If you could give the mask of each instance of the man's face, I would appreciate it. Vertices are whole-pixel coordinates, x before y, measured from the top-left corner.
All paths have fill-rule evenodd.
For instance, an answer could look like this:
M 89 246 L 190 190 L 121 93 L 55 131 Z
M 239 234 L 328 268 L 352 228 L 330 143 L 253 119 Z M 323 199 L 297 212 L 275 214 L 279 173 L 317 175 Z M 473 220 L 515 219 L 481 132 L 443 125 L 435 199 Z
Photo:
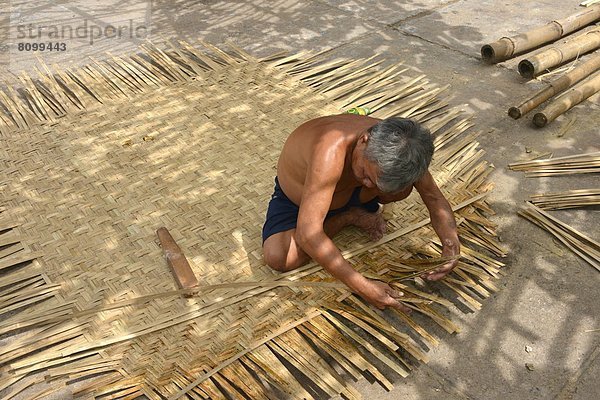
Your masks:
M 356 180 L 361 183 L 365 187 L 370 188 L 374 188 L 377 186 L 377 182 L 379 173 L 379 169 L 375 163 L 368 160 L 362 155 L 354 166 L 354 172 Z

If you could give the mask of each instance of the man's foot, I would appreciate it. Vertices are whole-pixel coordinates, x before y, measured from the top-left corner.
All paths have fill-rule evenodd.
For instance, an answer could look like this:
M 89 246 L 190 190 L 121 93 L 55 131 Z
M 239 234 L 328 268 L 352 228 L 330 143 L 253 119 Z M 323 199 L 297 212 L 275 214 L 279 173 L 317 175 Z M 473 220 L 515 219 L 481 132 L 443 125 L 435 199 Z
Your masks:
M 382 238 L 386 231 L 386 222 L 380 212 L 372 213 L 360 208 L 353 208 L 349 211 L 352 215 L 352 220 L 351 224 L 363 230 L 369 235 L 371 240 L 376 241 Z

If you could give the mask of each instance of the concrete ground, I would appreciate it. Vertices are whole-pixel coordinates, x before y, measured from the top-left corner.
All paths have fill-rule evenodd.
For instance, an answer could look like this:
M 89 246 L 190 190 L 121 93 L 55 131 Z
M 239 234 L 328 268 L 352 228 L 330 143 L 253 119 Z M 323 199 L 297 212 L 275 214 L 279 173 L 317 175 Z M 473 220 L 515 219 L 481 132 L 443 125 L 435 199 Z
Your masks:
M 569 399 L 588 400 L 600 398 L 600 331 L 588 332 L 599 328 L 600 305 L 597 299 L 600 277 L 597 271 L 561 246 L 542 230 L 517 216 L 518 208 L 532 193 L 598 187 L 598 176 L 578 176 L 532 179 L 506 169 L 508 163 L 546 152 L 559 156 L 600 150 L 600 103 L 598 94 L 543 129 L 532 128 L 531 116 L 515 121 L 506 116 L 506 110 L 546 83 L 539 81 L 524 81 L 515 70 L 516 60 L 490 67 L 479 60 L 479 48 L 483 44 L 571 14 L 580 9 L 577 0 L 490 1 L 486 0 L 407 1 L 317 0 L 298 2 L 290 0 L 260 1 L 177 0 L 171 1 L 104 1 L 101 5 L 88 0 L 22 2 L 13 0 L 10 16 L 11 24 L 76 22 L 86 19 L 99 25 L 132 19 L 137 26 L 144 24 L 150 39 L 178 38 L 192 41 L 201 38 L 218 45 L 229 39 L 255 55 L 267 55 L 277 50 L 311 50 L 334 49 L 334 55 L 356 58 L 380 53 L 391 63 L 401 62 L 428 76 L 431 81 L 441 85 L 450 84 L 454 105 L 461 105 L 476 117 L 476 129 L 482 132 L 479 139 L 488 159 L 498 168 L 492 176 L 497 188 L 490 196 L 501 238 L 509 250 L 505 277 L 498 283 L 502 290 L 485 301 L 483 309 L 477 313 L 456 315 L 464 331 L 454 337 L 439 331 L 443 343 L 430 352 L 431 363 L 419 366 L 407 379 L 398 379 L 394 391 L 388 392 L 364 380 L 355 384 L 366 399 Z M 142 38 L 101 39 L 91 45 L 84 40 L 71 40 L 66 51 L 47 56 L 50 62 L 86 63 L 86 56 L 102 57 L 106 50 L 116 53 L 130 51 Z M 600 236 L 600 215 L 596 209 L 552 212 L 559 218 L 596 239 Z M 30 69 L 33 61 L 31 55 L 10 50 L 11 59 L 7 61 L 6 48 L 0 48 L 0 63 L 13 72 Z M 525 363 L 534 365 L 533 371 L 526 368 Z

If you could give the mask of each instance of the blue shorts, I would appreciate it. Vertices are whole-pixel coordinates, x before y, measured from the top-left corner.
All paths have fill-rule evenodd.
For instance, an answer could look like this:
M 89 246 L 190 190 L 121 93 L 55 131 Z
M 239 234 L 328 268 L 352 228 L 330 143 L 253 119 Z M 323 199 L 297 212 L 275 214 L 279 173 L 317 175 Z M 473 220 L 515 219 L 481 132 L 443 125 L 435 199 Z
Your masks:
M 299 207 L 288 198 L 280 187 L 277 177 L 275 177 L 275 183 L 274 192 L 269 203 L 265 223 L 262 230 L 262 236 L 263 244 L 266 239 L 274 234 L 296 228 L 298 215 L 299 211 Z M 353 207 L 360 207 L 370 212 L 377 212 L 379 208 L 378 198 L 377 197 L 366 203 L 360 203 L 360 192 L 363 187 L 357 187 L 354 190 L 350 199 L 347 204 L 342 207 L 329 211 L 326 216 L 326 219 L 340 213 L 348 210 Z

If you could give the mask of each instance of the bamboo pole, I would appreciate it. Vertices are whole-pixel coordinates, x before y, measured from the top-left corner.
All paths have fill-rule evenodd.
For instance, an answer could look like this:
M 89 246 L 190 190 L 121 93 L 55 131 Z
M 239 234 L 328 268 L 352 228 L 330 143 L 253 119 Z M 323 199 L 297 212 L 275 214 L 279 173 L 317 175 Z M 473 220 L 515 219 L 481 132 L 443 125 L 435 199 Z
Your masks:
M 511 37 L 504 37 L 495 42 L 482 46 L 481 51 L 482 59 L 486 62 L 491 64 L 503 61 L 522 53 L 558 39 L 584 27 L 600 18 L 600 4 L 592 7 L 587 8 L 561 20 L 555 20 L 547 24 L 524 33 Z
M 600 27 L 577 36 L 571 40 L 564 42 L 531 57 L 521 60 L 518 65 L 518 70 L 520 75 L 526 78 L 533 78 L 549 68 L 560 65 L 581 55 L 600 48 Z
M 587 77 L 596 71 L 600 69 L 600 52 L 592 54 L 592 58 L 563 76 L 551 82 L 549 86 L 538 92 L 516 107 L 511 107 L 508 111 L 509 116 L 515 119 L 519 118 L 538 106 L 547 100 L 560 93 Z
M 600 73 L 597 73 L 589 79 L 566 92 L 551 103 L 542 111 L 535 114 L 533 120 L 534 124 L 539 127 L 542 127 L 555 119 L 560 115 L 569 110 L 576 105 L 600 91 Z

